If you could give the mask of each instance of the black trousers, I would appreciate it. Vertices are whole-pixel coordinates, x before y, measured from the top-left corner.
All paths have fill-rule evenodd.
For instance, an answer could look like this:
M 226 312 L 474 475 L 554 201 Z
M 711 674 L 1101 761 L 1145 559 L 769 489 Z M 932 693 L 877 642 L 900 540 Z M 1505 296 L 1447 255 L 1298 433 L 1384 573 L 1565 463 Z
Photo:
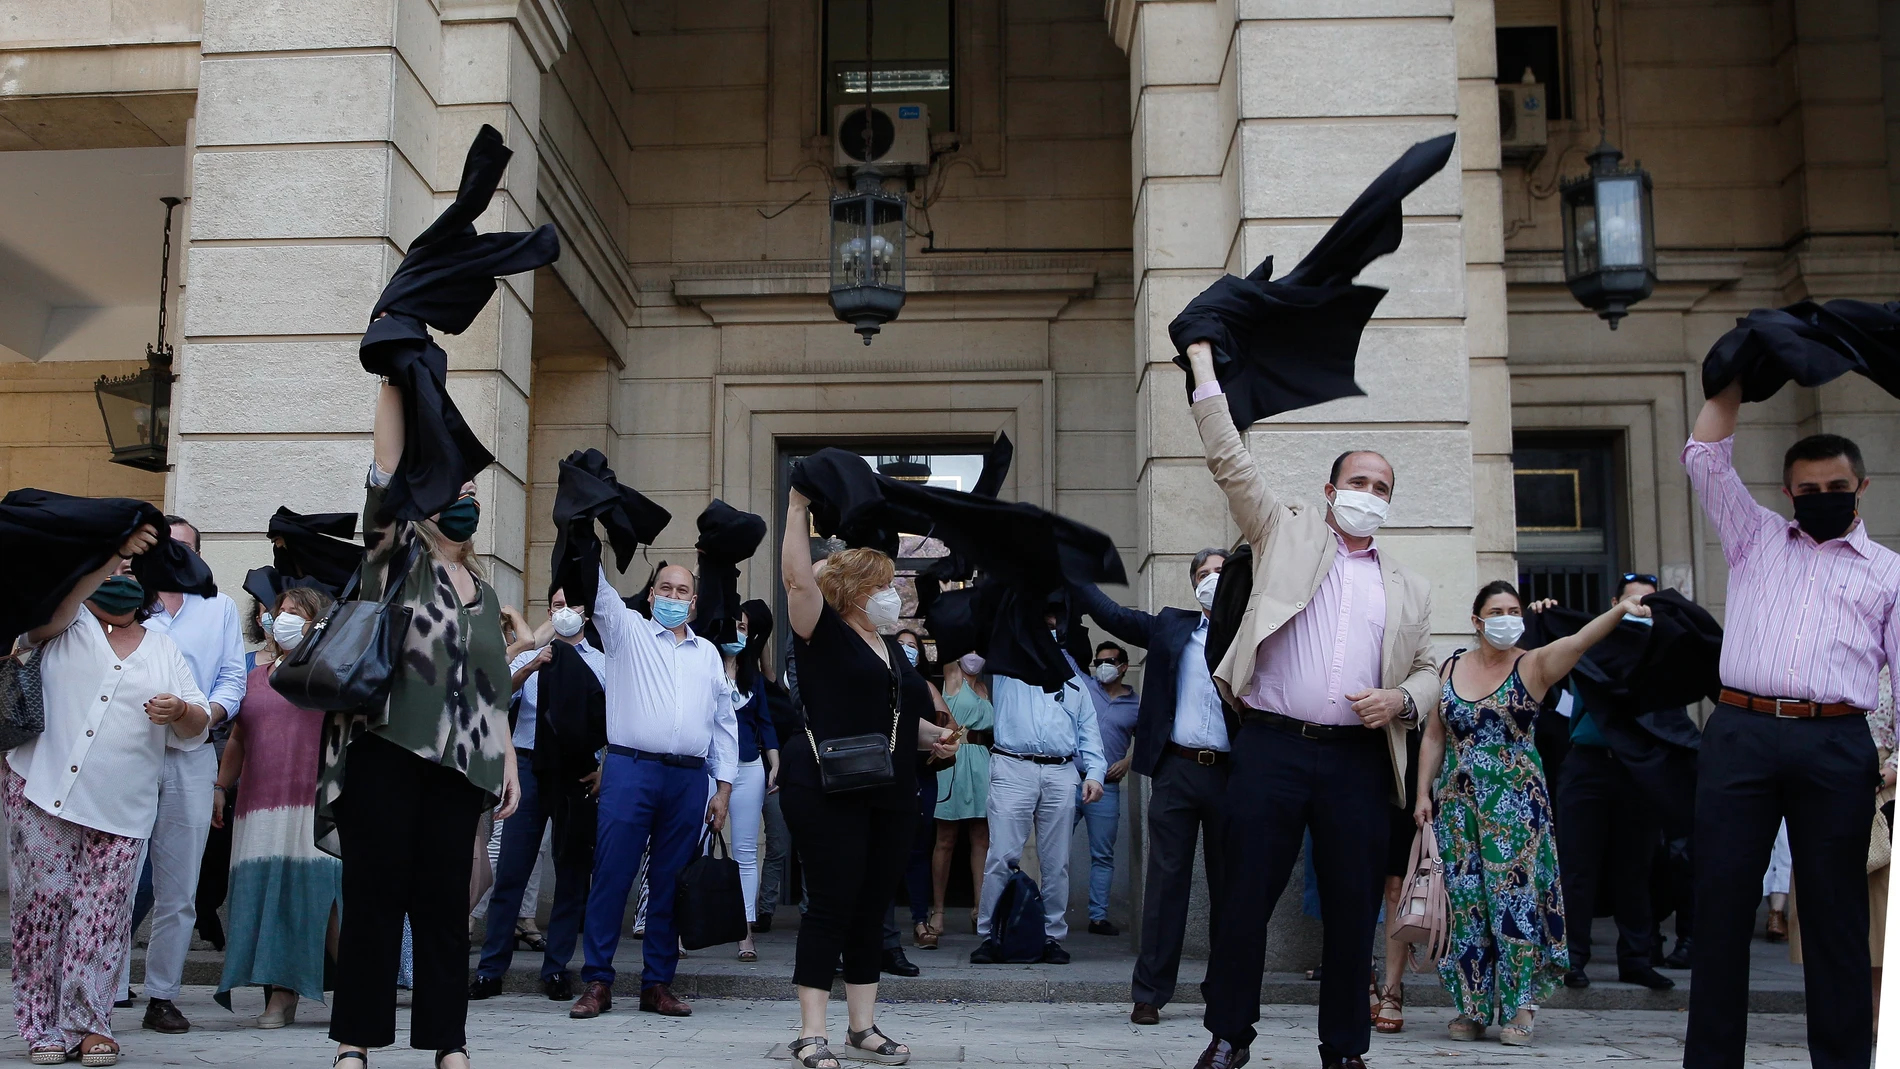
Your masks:
M 343 866 L 339 952 L 330 1038 L 338 1043 L 369 1048 L 395 1043 L 396 989 L 405 914 L 410 920 L 413 944 L 412 1048 L 440 1051 L 464 1046 L 469 963 L 468 896 L 477 819 L 488 797 L 456 770 L 425 760 L 375 735 L 365 735 L 348 745 L 344 786 L 336 807 Z
M 1735 1069 L 1742 1066 L 1746 1039 L 1750 941 L 1760 895 L 1760 883 L 1781 819 L 1787 820 L 1795 883 L 1799 885 L 1810 1064 L 1816 1069 L 1866 1069 L 1872 1056 L 1872 1012 L 1866 855 L 1873 796 L 1879 780 L 1876 751 L 1863 716 L 1807 720 L 1781 719 L 1724 705 L 1714 711 L 1702 735 L 1695 830 L 1696 938 L 1684 1069 Z
M 1185 938 L 1197 838 L 1202 842 L 1210 897 L 1210 947 L 1223 885 L 1222 815 L 1228 783 L 1229 765 L 1204 766 L 1175 754 L 1163 754 L 1152 778 L 1148 809 L 1148 855 L 1143 897 L 1140 947 L 1132 979 L 1132 1001 L 1164 1007 L 1174 995 Z
M 1583 970 L 1591 959 L 1591 931 L 1599 883 L 1607 867 L 1618 934 L 1617 955 L 1618 969 L 1645 969 L 1653 963 L 1650 871 L 1660 831 L 1650 802 L 1614 754 L 1607 747 L 1573 744 L 1567 753 L 1557 794 L 1559 859 L 1566 915 L 1569 919 L 1569 951 L 1573 969 Z
M 225 934 L 218 911 L 225 902 L 228 892 L 236 787 L 224 794 L 223 826 L 210 828 L 202 858 L 199 883 L 195 895 L 196 926 L 201 936 L 221 951 L 225 942 Z
M 808 907 L 799 928 L 793 978 L 795 985 L 829 990 L 841 955 L 846 984 L 873 984 L 879 980 L 886 914 L 893 906 L 895 889 L 910 856 L 916 811 L 875 809 L 858 801 L 788 784 L 781 789 L 781 803 L 804 873 Z
M 1219 929 L 1207 969 L 1205 1026 L 1213 1036 L 1246 1046 L 1255 1038 L 1268 922 L 1299 856 L 1305 832 L 1310 828 L 1324 927 L 1318 1032 L 1323 1063 L 1368 1051 L 1370 1032 L 1365 980 L 1384 880 L 1392 774 L 1385 733 L 1361 729 L 1337 740 L 1312 740 L 1254 721 L 1244 724 L 1235 741 L 1225 801 L 1224 870 Z

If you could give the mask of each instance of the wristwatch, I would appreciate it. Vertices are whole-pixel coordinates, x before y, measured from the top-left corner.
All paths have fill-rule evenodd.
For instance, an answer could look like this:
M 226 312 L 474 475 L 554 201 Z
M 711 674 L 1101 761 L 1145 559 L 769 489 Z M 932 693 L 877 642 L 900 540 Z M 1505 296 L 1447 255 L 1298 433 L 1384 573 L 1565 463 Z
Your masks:
M 1418 717 L 1418 712 L 1415 700 L 1411 694 L 1403 688 L 1399 688 L 1401 692 L 1403 704 L 1403 710 L 1400 715 L 1400 719 L 1410 722 L 1416 721 Z

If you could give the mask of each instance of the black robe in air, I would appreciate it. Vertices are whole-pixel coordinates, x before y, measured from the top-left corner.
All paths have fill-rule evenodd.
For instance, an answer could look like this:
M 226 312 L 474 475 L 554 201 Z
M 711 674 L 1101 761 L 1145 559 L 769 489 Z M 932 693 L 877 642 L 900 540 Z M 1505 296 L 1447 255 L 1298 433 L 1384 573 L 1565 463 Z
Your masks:
M 698 542 L 697 610 L 693 628 L 695 632 L 716 642 L 736 641 L 736 622 L 742 607 L 738 592 L 739 566 L 755 554 L 766 533 L 764 518 L 737 509 L 722 500 L 714 499 L 698 518 L 699 537 Z
M 377 301 L 358 352 L 364 369 L 385 376 L 402 390 L 405 425 L 404 453 L 384 498 L 383 518 L 415 520 L 429 517 L 455 501 L 462 486 L 495 459 L 462 418 L 446 388 L 446 355 L 429 334 L 429 327 L 454 335 L 466 330 L 496 290 L 496 278 L 534 270 L 558 259 L 560 242 L 551 223 L 527 233 L 503 232 L 476 234 L 473 222 L 486 210 L 512 154 L 494 128 L 484 124 L 470 146 L 456 199 L 416 240 Z
M 592 606 L 597 589 L 603 549 L 595 522 L 605 529 L 615 556 L 616 571 L 625 572 L 638 545 L 650 545 L 670 521 L 670 512 L 619 482 L 600 450 L 575 451 L 560 462 L 553 518 L 556 534 L 551 560 L 549 594 L 561 589 L 571 606 Z
M 1351 282 L 1369 263 L 1398 249 L 1402 239 L 1402 200 L 1448 163 L 1456 135 L 1447 134 L 1414 145 L 1368 186 L 1291 273 L 1269 282 L 1273 261 L 1269 256 L 1244 279 L 1225 275 L 1187 305 L 1170 325 L 1170 336 L 1179 353 L 1175 362 L 1187 371 L 1186 350 L 1196 341 L 1212 344 L 1216 373 L 1236 426 L 1243 431 L 1262 418 L 1344 397 L 1365 395 L 1353 377 L 1360 336 L 1387 290 Z
M 1737 321 L 1737 326 L 1718 339 L 1705 358 L 1702 369 L 1705 397 L 1712 397 L 1740 378 L 1745 402 L 1765 401 L 1791 380 L 1804 387 L 1817 387 L 1853 371 L 1864 375 L 1892 395 L 1900 397 L 1900 301 L 1879 304 L 1837 298 L 1822 304 L 1807 300 L 1779 309 L 1757 309 Z

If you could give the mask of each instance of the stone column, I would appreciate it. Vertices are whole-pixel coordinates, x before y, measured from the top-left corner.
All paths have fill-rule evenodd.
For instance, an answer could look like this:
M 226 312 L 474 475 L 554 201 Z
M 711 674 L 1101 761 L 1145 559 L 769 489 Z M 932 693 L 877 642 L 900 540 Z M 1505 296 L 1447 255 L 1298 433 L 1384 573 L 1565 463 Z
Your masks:
M 453 196 L 467 144 L 481 121 L 494 123 L 518 154 L 481 229 L 530 227 L 537 154 L 539 75 L 565 45 L 565 24 L 552 4 L 410 0 L 347 0 L 301 18 L 241 0 L 206 0 L 196 138 L 186 311 L 175 417 L 178 439 L 170 501 L 205 530 L 206 555 L 226 590 L 235 590 L 245 569 L 269 560 L 262 532 L 279 504 L 303 511 L 360 510 L 376 383 L 359 365 L 355 349 L 374 301 L 408 244 Z M 499 459 L 478 478 L 486 513 L 477 544 L 503 601 L 517 601 L 521 593 L 531 279 L 510 279 L 468 333 L 442 340 L 450 355 L 450 388 L 468 421 Z
M 1139 600 L 1150 607 L 1190 604 L 1184 560 L 1202 545 L 1230 543 L 1238 534 L 1205 467 L 1166 327 L 1187 300 L 1223 271 L 1245 273 L 1271 254 L 1279 275 L 1290 269 L 1368 182 L 1412 143 L 1457 128 L 1461 142 L 1450 166 L 1408 199 L 1404 245 L 1361 277 L 1391 290 L 1360 345 L 1358 379 L 1369 395 L 1282 415 L 1253 428 L 1251 443 L 1276 491 L 1294 500 L 1319 501 L 1332 457 L 1348 448 L 1375 448 L 1391 458 L 1398 475 L 1392 518 L 1379 546 L 1433 582 L 1436 633 L 1465 631 L 1463 603 L 1477 585 L 1481 551 L 1486 575 L 1513 573 L 1509 443 L 1495 95 L 1486 95 L 1493 63 L 1491 0 L 1111 0 L 1107 19 L 1130 60 L 1134 106 L 1136 358 L 1139 377 Z M 1300 876 L 1297 868 L 1277 911 L 1268 969 L 1306 968 L 1317 962 L 1316 932 L 1298 923 Z

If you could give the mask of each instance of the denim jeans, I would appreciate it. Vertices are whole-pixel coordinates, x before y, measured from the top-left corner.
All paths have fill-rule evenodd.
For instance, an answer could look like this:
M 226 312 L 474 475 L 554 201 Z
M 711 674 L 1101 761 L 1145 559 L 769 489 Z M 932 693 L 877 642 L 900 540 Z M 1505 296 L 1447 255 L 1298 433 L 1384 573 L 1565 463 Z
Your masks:
M 1106 921 L 1114 871 L 1114 852 L 1120 818 L 1119 783 L 1105 785 L 1102 798 L 1094 803 L 1082 803 L 1081 786 L 1077 787 L 1076 823 L 1086 820 L 1090 857 L 1089 900 L 1089 916 L 1091 921 Z

